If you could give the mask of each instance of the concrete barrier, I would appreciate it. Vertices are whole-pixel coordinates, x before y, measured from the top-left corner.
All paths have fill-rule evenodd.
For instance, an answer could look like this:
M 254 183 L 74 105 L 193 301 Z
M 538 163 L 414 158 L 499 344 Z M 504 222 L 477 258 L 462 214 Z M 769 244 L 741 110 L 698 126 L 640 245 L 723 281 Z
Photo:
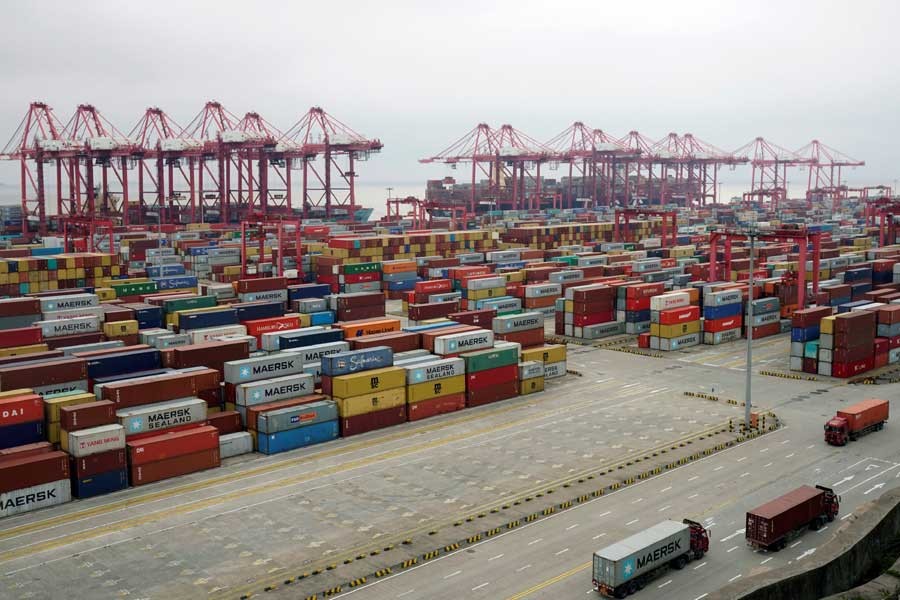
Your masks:
M 888 574 L 855 590 L 862 578 L 874 569 L 888 567 L 881 564 L 885 551 L 900 535 L 900 488 L 885 493 L 877 500 L 860 507 L 848 519 L 833 522 L 828 531 L 819 535 L 816 553 L 782 569 L 758 572 L 708 595 L 705 600 L 818 600 L 831 597 L 835 600 L 862 600 L 870 598 L 892 598 L 900 581 Z M 887 591 L 888 595 L 863 595 L 862 588 Z M 831 538 L 821 539 L 830 532 Z

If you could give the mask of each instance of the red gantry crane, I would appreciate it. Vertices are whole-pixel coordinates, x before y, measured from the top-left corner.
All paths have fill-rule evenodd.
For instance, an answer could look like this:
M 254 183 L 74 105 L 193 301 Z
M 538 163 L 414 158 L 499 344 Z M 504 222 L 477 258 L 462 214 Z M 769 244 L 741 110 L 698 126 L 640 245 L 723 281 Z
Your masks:
M 481 123 L 436 155 L 418 160 L 423 164 L 441 163 L 449 165 L 454 171 L 459 164 L 471 164 L 471 171 L 470 186 L 467 213 L 474 214 L 476 210 L 476 205 L 480 198 L 487 198 L 491 201 L 496 201 L 500 194 L 500 169 L 498 153 L 493 132 L 489 125 L 485 123 Z M 479 195 L 478 184 L 479 176 L 486 178 L 487 186 Z M 448 205 L 448 209 L 453 207 Z
M 813 141 L 796 151 L 797 155 L 807 158 L 810 162 L 807 192 L 807 201 L 810 205 L 813 200 L 832 201 L 832 211 L 837 211 L 840 207 L 841 202 L 848 198 L 848 188 L 842 181 L 842 167 L 854 168 L 865 165 L 865 161 L 856 160 L 822 143 L 818 139 Z
M 767 141 L 763 137 L 758 137 L 732 152 L 736 156 L 747 157 L 752 167 L 751 190 L 743 195 L 743 206 L 749 206 L 756 202 L 761 208 L 777 211 L 781 202 L 787 199 L 787 182 L 788 168 L 809 165 L 813 163 L 811 159 L 802 157 L 792 151 Z
M 541 168 L 545 163 L 549 163 L 552 170 L 558 166 L 559 156 L 550 149 L 536 140 L 517 130 L 511 125 L 505 124 L 499 129 L 494 131 L 494 146 L 497 152 L 501 181 L 501 195 L 496 209 L 525 210 L 541 210 L 543 197 Z

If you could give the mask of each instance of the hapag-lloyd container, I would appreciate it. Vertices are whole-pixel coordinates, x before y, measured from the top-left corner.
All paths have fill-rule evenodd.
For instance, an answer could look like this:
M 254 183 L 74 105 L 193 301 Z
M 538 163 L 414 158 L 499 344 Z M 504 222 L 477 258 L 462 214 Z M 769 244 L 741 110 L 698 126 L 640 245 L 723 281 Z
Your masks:
M 61 504 L 71 501 L 71 487 L 70 478 L 66 478 L 4 493 L 0 493 L 0 517 L 4 517 Z
M 252 406 L 298 396 L 310 395 L 314 392 L 313 376 L 304 373 L 243 384 L 238 385 L 235 389 L 235 403 L 240 406 Z
M 465 361 L 461 358 L 450 358 L 448 359 L 439 359 L 413 365 L 406 367 L 406 380 L 409 385 L 465 374 Z
M 299 353 L 291 352 L 279 352 L 268 356 L 227 362 L 224 365 L 224 380 L 228 383 L 240 384 L 302 373 L 303 361 Z
M 224 459 L 253 452 L 253 434 L 248 431 L 241 431 L 223 435 L 220 435 L 219 442 L 220 457 Z
M 336 404 L 330 400 L 321 400 L 292 407 L 277 409 L 260 414 L 257 421 L 257 431 L 264 434 L 270 434 L 297 428 L 308 426 L 327 421 L 335 421 L 339 418 Z
M 217 428 L 210 426 L 202 426 L 194 428 L 148 437 L 135 441 L 127 442 L 129 461 L 132 466 L 137 466 L 212 449 L 218 450 L 219 444 L 219 434 Z
M 101 323 L 99 318 L 95 316 L 87 316 L 83 317 L 70 318 L 42 321 L 38 321 L 35 325 L 40 326 L 43 338 L 48 338 L 87 333 L 95 333 L 100 331 Z
M 78 458 L 107 451 L 120 449 L 125 447 L 125 428 L 118 424 L 110 424 L 67 433 L 67 435 L 61 435 L 61 449 Z
M 335 377 L 363 371 L 378 369 L 391 366 L 393 362 L 393 350 L 386 346 L 378 346 L 369 348 L 327 355 L 321 358 L 322 370 L 322 375 Z
M 494 335 L 492 331 L 486 330 L 478 330 L 474 331 L 448 335 L 439 337 L 435 339 L 435 354 L 442 355 L 453 354 L 491 348 L 494 344 Z
M 671 292 L 650 298 L 650 309 L 654 311 L 659 311 L 690 306 L 690 294 L 686 292 Z
M 186 398 L 177 400 L 145 405 L 139 407 L 117 411 L 116 416 L 128 435 L 158 431 L 173 427 L 192 423 L 205 422 L 207 415 L 207 402 L 199 398 Z
M 544 318 L 542 314 L 535 312 L 528 312 L 515 315 L 509 315 L 494 317 L 492 324 L 492 328 L 495 333 L 510 333 L 524 331 L 538 328 L 543 329 L 544 325 Z

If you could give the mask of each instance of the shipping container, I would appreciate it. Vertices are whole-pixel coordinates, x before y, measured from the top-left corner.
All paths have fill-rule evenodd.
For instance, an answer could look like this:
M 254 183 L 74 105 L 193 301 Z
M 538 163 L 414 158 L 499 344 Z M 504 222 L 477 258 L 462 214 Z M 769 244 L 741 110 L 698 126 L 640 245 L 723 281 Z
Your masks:
M 116 411 L 116 416 L 120 424 L 125 428 L 126 436 L 163 430 L 185 424 L 205 422 L 207 417 L 207 402 L 199 398 L 184 398 L 151 404 Z
M 114 470 L 127 468 L 127 453 L 125 449 L 117 449 L 90 455 L 79 458 L 71 457 L 71 470 L 74 478 L 82 478 Z
M 322 374 L 331 377 L 343 376 L 363 371 L 369 371 L 375 369 L 380 369 L 391 366 L 393 362 L 393 350 L 386 346 L 378 346 L 370 348 L 326 355 L 321 358 Z
M 466 376 L 462 374 L 459 375 L 430 380 L 420 383 L 410 384 L 406 390 L 406 394 L 407 402 L 411 404 L 420 402 L 442 396 L 450 395 L 463 394 L 466 390 Z
M 69 463 L 69 457 L 63 452 L 47 452 L 26 456 L 13 456 L 0 462 L 0 493 L 7 493 L 19 489 L 26 488 L 66 478 L 70 476 Z
M 784 547 L 790 534 L 810 526 L 815 529 L 819 529 L 828 521 L 833 521 L 838 513 L 840 499 L 830 489 L 820 486 L 813 487 L 804 485 L 778 498 L 747 512 L 745 533 L 748 544 L 763 549 L 778 550 Z
M 0 518 L 61 504 L 71 501 L 71 479 L 67 478 L 5 493 L 0 493 Z
M 445 395 L 413 403 L 409 403 L 408 408 L 408 421 L 415 421 L 439 415 L 457 411 L 465 408 L 465 403 L 466 397 L 464 393 L 457 393 L 459 394 Z
M 230 432 L 224 435 L 220 435 L 219 442 L 220 458 L 225 459 L 253 452 L 254 441 L 252 433 L 247 431 Z
M 85 499 L 107 494 L 128 488 L 128 473 L 127 468 L 123 468 L 96 474 L 79 478 L 73 478 L 72 483 L 72 495 L 77 498 L 81 499 Z
M 465 373 L 465 362 L 464 358 L 450 358 L 448 359 L 438 359 L 406 366 L 406 380 L 408 385 L 431 381 L 437 379 L 457 376 Z
M 301 373 L 303 364 L 301 354 L 292 352 L 281 352 L 267 356 L 227 362 L 224 365 L 224 381 L 236 384 L 288 376 Z
M 405 400 L 401 405 L 391 408 L 369 412 L 347 417 L 340 418 L 340 428 L 341 436 L 345 437 L 349 437 L 353 435 L 361 434 L 383 428 L 401 424 L 407 421 L 407 406 Z
M 354 396 L 334 398 L 341 418 L 351 417 L 396 407 L 406 404 L 406 388 L 401 386 L 396 388 Z
M 494 335 L 492 331 L 486 330 L 479 330 L 477 331 L 467 332 L 442 336 L 435 339 L 435 353 L 441 355 L 456 354 L 464 352 L 469 352 L 493 347 L 494 343 Z
M 218 430 L 211 426 L 201 426 L 185 430 L 173 432 L 167 432 L 133 441 L 129 440 L 126 445 L 128 450 L 129 464 L 133 466 L 142 465 L 169 459 L 175 457 L 193 454 L 214 448 L 218 450 Z
M 406 371 L 401 367 L 387 367 L 358 373 L 334 377 L 331 382 L 331 396 L 342 398 L 348 398 L 381 391 L 404 387 L 406 382 Z
M 293 375 L 284 377 L 238 385 L 235 390 L 235 403 L 240 406 L 251 406 L 288 398 L 308 395 L 314 392 L 313 376 L 305 373 Z
M 129 472 L 131 484 L 137 486 L 220 466 L 220 457 L 218 444 L 216 448 L 195 453 L 182 455 L 171 458 L 150 463 L 132 466 Z
M 259 452 L 266 454 L 273 454 L 291 450 L 336 439 L 339 434 L 339 426 L 337 421 L 328 421 L 271 434 L 257 433 L 257 444 Z
M 79 458 L 107 451 L 125 448 L 125 430 L 120 424 L 112 424 L 95 427 L 72 432 L 66 432 L 60 437 L 61 449 L 74 457 Z
M 283 408 L 262 412 L 257 419 L 256 430 L 263 434 L 270 434 L 308 426 L 327 421 L 338 421 L 338 410 L 336 404 L 330 400 L 320 400 L 296 406 Z

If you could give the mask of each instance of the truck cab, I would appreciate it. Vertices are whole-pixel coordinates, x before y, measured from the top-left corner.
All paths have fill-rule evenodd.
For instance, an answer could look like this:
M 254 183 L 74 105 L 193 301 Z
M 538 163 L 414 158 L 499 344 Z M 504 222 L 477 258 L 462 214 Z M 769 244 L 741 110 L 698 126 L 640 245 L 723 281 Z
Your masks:
M 824 427 L 825 435 L 825 441 L 830 444 L 840 446 L 846 445 L 849 440 L 849 423 L 844 417 L 836 416 L 826 422 Z
M 699 523 L 685 518 L 682 522 L 690 527 L 690 548 L 693 555 L 691 558 L 701 558 L 709 549 L 709 532 Z
M 830 522 L 834 520 L 839 513 L 841 498 L 831 489 L 820 485 L 816 485 L 816 488 L 824 491 L 825 518 Z

